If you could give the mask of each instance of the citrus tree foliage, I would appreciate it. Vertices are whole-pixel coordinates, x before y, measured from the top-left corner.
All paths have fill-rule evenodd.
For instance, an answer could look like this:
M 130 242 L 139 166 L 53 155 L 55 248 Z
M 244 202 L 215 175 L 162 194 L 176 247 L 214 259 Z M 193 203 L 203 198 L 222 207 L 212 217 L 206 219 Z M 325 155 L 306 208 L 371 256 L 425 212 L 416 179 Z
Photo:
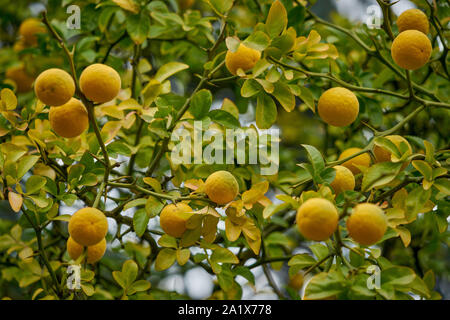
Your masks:
M 198 266 L 215 277 L 213 299 L 241 299 L 243 286 L 255 287 L 255 270 L 262 268 L 270 286 L 280 299 L 410 299 L 414 296 L 426 299 L 441 299 L 436 289 L 436 278 L 448 280 L 449 150 L 448 4 L 444 1 L 414 1 L 428 16 L 432 52 L 428 63 L 414 71 L 402 69 L 391 58 L 391 43 L 399 32 L 388 1 L 378 1 L 385 18 L 380 28 L 369 29 L 333 13 L 331 23 L 309 11 L 315 1 L 229 0 L 167 1 L 118 0 L 104 1 L 48 1 L 46 13 L 39 16 L 43 28 L 31 43 L 18 38 L 20 23 L 30 16 L 26 1 L 16 0 L 13 5 L 1 0 L 0 84 L 1 88 L 0 147 L 1 196 L 0 245 L 0 296 L 4 298 L 43 299 L 165 299 L 188 297 L 164 290 L 157 285 L 171 272 L 183 273 Z M 281 128 L 279 171 L 272 175 L 261 175 L 261 166 L 247 162 L 230 164 L 174 163 L 169 155 L 174 146 L 170 135 L 180 126 L 192 132 L 195 120 L 219 132 L 240 128 Z M 65 139 L 54 132 L 49 121 L 49 107 L 37 99 L 31 85 L 38 74 L 50 68 L 62 68 L 75 78 L 75 97 L 84 102 L 89 118 L 89 128 L 76 138 Z M 108 217 L 107 252 L 95 265 L 82 262 L 87 250 L 75 261 L 66 252 L 68 211 L 73 212 L 82 207 L 97 207 Z M 324 241 L 309 241 L 296 226 L 296 211 L 309 199 L 324 198 L 336 209 L 337 225 Z M 106 64 L 119 72 L 122 89 L 115 99 L 102 105 L 87 99 L 77 85 L 82 70 L 94 63 Z M 350 90 L 358 100 L 357 119 L 348 125 L 337 127 L 325 123 L 318 114 L 318 101 L 324 91 L 337 86 Z M 381 208 L 387 229 L 375 244 L 365 245 L 349 234 L 346 222 L 357 204 L 368 202 Z M 240 192 L 233 201 L 219 206 L 206 195 L 205 180 L 218 169 L 233 173 Z M 160 229 L 159 216 L 166 205 L 182 202 L 189 205 L 194 213 L 186 220 L 186 228 L 180 237 L 173 237 Z M 235 54 L 242 45 L 258 52 L 254 66 L 229 70 L 227 51 Z M 80 7 L 81 28 L 68 29 L 66 8 L 73 3 Z M 354 184 L 337 192 L 337 165 L 345 165 Z M 71 267 L 81 264 L 81 288 L 72 290 L 66 286 Z M 385 161 L 378 161 L 377 147 L 389 155 Z M 381 277 L 375 288 L 367 285 L 373 275 Z M 360 148 L 343 157 L 338 156 L 348 148 Z M 281 286 L 272 279 L 275 270 L 282 281 Z M 400 136 L 407 140 L 393 141 L 391 136 Z

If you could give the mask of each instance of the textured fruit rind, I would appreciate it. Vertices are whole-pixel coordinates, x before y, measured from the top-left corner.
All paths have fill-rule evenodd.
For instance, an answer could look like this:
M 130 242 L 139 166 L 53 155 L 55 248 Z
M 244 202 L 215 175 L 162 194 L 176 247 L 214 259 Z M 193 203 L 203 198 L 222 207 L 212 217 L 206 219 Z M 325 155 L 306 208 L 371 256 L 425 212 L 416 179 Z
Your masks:
M 99 242 L 106 236 L 108 229 L 108 223 L 105 215 L 99 210 L 95 208 L 87 207 L 81 209 L 74 213 L 69 221 L 68 229 L 70 235 L 75 241 L 81 245 L 86 246 L 91 246 Z
M 27 46 L 33 46 L 37 45 L 37 34 L 46 32 L 46 28 L 40 20 L 36 18 L 28 18 L 22 22 L 19 28 L 19 34 L 21 35 L 23 43 Z
M 90 100 L 98 103 L 102 103 L 110 101 L 118 95 L 121 87 L 121 80 L 119 75 L 115 69 L 103 64 L 92 64 L 83 70 L 80 77 L 80 88 L 84 95 Z
M 101 241 L 94 245 L 87 247 L 87 262 L 92 264 L 100 260 L 103 256 L 106 250 L 106 240 L 104 237 Z M 76 242 L 71 236 L 67 241 L 67 250 L 70 257 L 74 260 L 78 259 L 83 253 L 84 247 Z
M 400 33 L 407 30 L 416 30 L 421 32 L 427 34 L 429 30 L 429 24 L 428 19 L 425 13 L 418 9 L 412 8 L 414 9 L 409 9 L 401 13 L 396 22 Z
M 373 151 L 375 158 L 376 162 L 390 162 L 391 160 L 391 152 L 390 152 L 382 147 L 375 145 L 373 149 Z M 408 152 L 407 150 L 408 155 L 411 155 L 413 151 L 412 150 L 411 146 L 407 140 L 401 136 L 397 135 L 392 135 L 384 137 L 394 143 L 399 149 L 400 147 L 401 142 L 404 142 L 408 147 Z M 402 170 L 408 166 L 409 162 L 405 162 L 402 167 Z
M 328 200 L 320 198 L 312 198 L 304 202 L 298 209 L 296 217 L 296 222 L 301 233 L 308 239 L 316 241 L 323 241 L 329 238 L 337 228 L 339 216 L 336 207 Z
M 57 107 L 51 107 L 49 113 L 49 119 L 52 129 L 60 136 L 67 138 L 72 138 L 78 136 L 85 131 L 88 127 L 88 115 L 87 111 L 82 102 L 75 98 L 71 98 L 67 103 L 61 106 Z
M 184 203 L 180 203 L 176 204 L 170 204 L 165 207 L 161 212 L 160 217 L 160 225 L 164 232 L 170 236 L 178 238 L 182 236 L 187 229 L 186 225 L 186 221 L 192 216 L 193 212 L 192 208 L 188 205 Z
M 37 78 L 35 82 L 35 93 L 39 100 L 40 100 L 45 104 L 49 106 L 59 106 L 64 104 L 68 102 L 73 96 L 75 92 L 75 84 L 72 77 L 65 71 L 61 69 L 53 68 L 45 71 L 40 74 Z
M 355 184 L 355 179 L 353 173 L 347 168 L 343 166 L 337 166 L 333 167 L 336 171 L 336 174 L 334 179 L 330 184 L 334 191 L 336 195 L 344 191 L 350 190 L 354 190 Z
M 318 103 L 318 113 L 322 120 L 331 125 L 340 127 L 349 125 L 356 120 L 359 112 L 359 103 L 357 98 L 353 92 L 345 88 L 340 87 L 336 87 L 327 90 L 320 96 Z
M 247 71 L 252 69 L 259 60 L 261 56 L 261 52 L 257 50 L 248 47 L 242 44 L 240 44 L 237 51 L 235 53 L 228 49 L 225 59 L 227 69 L 233 74 L 237 76 L 237 71 L 240 67 L 243 71 Z
M 387 219 L 382 209 L 376 205 L 368 203 L 362 203 L 355 206 L 351 215 L 347 220 L 347 229 L 350 237 L 360 244 L 368 246 L 374 244 L 380 240 L 386 232 L 387 226 Z
M 371 162 L 371 159 L 368 153 L 364 153 L 362 154 L 357 156 L 349 160 L 348 160 L 341 164 L 343 166 L 347 168 L 355 175 L 359 173 L 360 171 L 361 170 L 354 165 L 369 167 Z M 344 150 L 339 157 L 338 160 L 341 160 L 349 157 L 361 151 L 363 149 L 357 148 L 350 148 L 345 150 Z
M 431 43 L 427 36 L 421 32 L 416 30 L 407 30 L 400 33 L 394 40 L 391 47 L 391 55 L 396 64 L 405 69 L 412 70 L 419 69 L 427 63 L 431 55 L 432 48 Z
M 223 205 L 228 203 L 232 201 L 237 195 L 239 191 L 239 186 L 236 179 L 232 174 L 227 171 L 222 171 L 215 172 L 209 176 L 205 182 L 205 191 L 209 199 L 218 204 Z

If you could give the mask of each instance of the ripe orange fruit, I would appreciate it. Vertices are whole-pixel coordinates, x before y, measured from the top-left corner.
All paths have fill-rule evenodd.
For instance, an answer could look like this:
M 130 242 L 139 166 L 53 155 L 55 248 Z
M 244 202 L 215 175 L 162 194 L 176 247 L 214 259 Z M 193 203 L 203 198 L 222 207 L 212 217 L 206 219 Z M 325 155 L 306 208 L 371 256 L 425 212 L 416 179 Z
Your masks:
M 104 237 L 101 241 L 94 245 L 87 247 L 87 263 L 92 264 L 99 261 L 103 256 L 106 250 L 106 240 Z M 74 260 L 78 259 L 83 253 L 84 247 L 76 242 L 72 237 L 69 237 L 67 241 L 67 250 L 70 257 Z
M 71 237 L 79 244 L 83 246 L 91 246 L 96 244 L 102 240 L 106 236 L 108 229 L 108 224 L 106 216 L 99 210 L 95 208 L 90 207 L 86 207 L 79 210 L 72 215 L 69 221 L 68 229 Z
M 37 44 L 37 34 L 46 32 L 46 29 L 44 25 L 39 19 L 33 18 L 28 18 L 22 22 L 19 28 L 19 33 L 25 45 L 30 46 L 36 46 Z
M 421 32 L 427 34 L 429 30 L 429 24 L 428 19 L 425 13 L 418 9 L 409 9 L 401 13 L 396 22 L 400 33 L 407 30 L 416 30 Z
M 329 238 L 333 234 L 337 227 L 339 218 L 338 212 L 335 206 L 328 200 L 321 198 L 311 198 L 304 202 L 298 209 L 296 217 L 296 222 L 301 233 L 308 239 L 316 241 L 323 241 Z
M 359 103 L 357 98 L 353 92 L 343 87 L 337 87 L 326 90 L 320 97 L 318 103 L 318 113 L 322 120 L 331 125 L 340 127 L 349 125 L 355 121 L 359 112 Z
M 419 69 L 427 63 L 431 55 L 432 47 L 429 38 L 422 32 L 415 30 L 407 30 L 400 33 L 394 40 L 391 47 L 391 55 L 396 64 L 404 69 L 413 70 Z
M 18 66 L 12 67 L 7 69 L 5 74 L 6 78 L 13 80 L 16 85 L 16 89 L 17 93 L 22 93 L 30 91 L 32 89 L 32 85 L 34 81 L 34 77 L 29 74 L 28 73 L 23 65 Z
M 160 215 L 160 225 L 164 232 L 170 236 L 178 238 L 182 236 L 187 229 L 186 224 L 187 220 L 193 215 L 193 211 L 191 207 L 184 203 L 180 203 L 176 204 L 170 204 L 164 207 Z
M 360 171 L 361 170 L 354 165 L 369 167 L 371 162 L 371 160 L 369 154 L 365 153 L 362 154 L 357 156 L 349 160 L 348 160 L 341 164 L 343 166 L 347 168 L 355 175 L 359 173 Z M 341 160 L 349 157 L 361 151 L 363 149 L 357 148 L 350 148 L 345 150 L 344 150 L 339 157 L 338 160 Z
M 221 170 L 223 171 L 217 171 L 212 174 L 206 179 L 205 184 L 205 191 L 209 199 L 218 204 L 223 205 L 228 203 L 232 201 L 238 194 L 239 190 L 239 186 L 237 181 L 235 178 L 230 172 Z
M 72 77 L 65 71 L 61 69 L 53 68 L 45 71 L 40 74 L 37 78 L 35 82 L 35 93 L 39 100 L 40 100 L 45 104 L 49 106 L 59 106 L 64 104 L 68 102 L 73 96 L 75 92 L 75 84 Z
M 302 288 L 304 282 L 304 278 L 302 273 L 300 272 L 290 277 L 290 279 L 288 285 L 292 288 L 298 291 L 299 290 Z
M 360 244 L 368 246 L 374 244 L 380 240 L 386 232 L 387 226 L 387 219 L 382 209 L 376 205 L 368 203 L 362 203 L 355 206 L 351 215 L 347 220 L 347 229 L 350 237 Z
M 375 155 L 376 162 L 390 162 L 391 160 L 391 152 L 387 150 L 382 147 L 375 145 L 373 149 L 374 157 Z M 400 144 L 403 143 L 407 145 L 408 149 L 407 154 L 410 155 L 413 153 L 411 146 L 407 140 L 401 136 L 397 135 L 391 135 L 385 137 L 393 143 L 400 149 Z M 402 167 L 402 170 L 408 166 L 409 162 L 405 162 Z
M 348 190 L 354 190 L 355 184 L 355 179 L 353 173 L 347 168 L 343 166 L 337 165 L 339 166 L 334 166 L 335 172 L 336 170 L 336 175 L 334 179 L 331 184 L 330 184 L 334 191 L 336 195 L 337 195 L 342 192 Z
M 195 0 L 178 0 L 178 4 L 181 10 L 186 10 L 192 7 L 195 2 Z
M 84 69 L 80 77 L 80 88 L 84 95 L 90 100 L 97 103 L 102 103 L 110 101 L 118 95 L 121 87 L 121 80 L 119 75 L 116 70 L 106 65 L 96 63 L 98 64 L 93 64 Z
M 248 47 L 241 43 L 238 48 L 237 52 L 233 52 L 230 50 L 227 51 L 225 59 L 226 66 L 230 73 L 237 76 L 237 71 L 239 68 L 245 71 L 252 69 L 259 60 L 261 56 L 261 52 L 257 50 Z
M 49 119 L 52 129 L 60 136 L 67 138 L 72 138 L 81 135 L 88 127 L 89 123 L 87 110 L 79 99 L 71 98 L 67 103 L 61 106 L 57 107 L 51 107 L 49 113 Z

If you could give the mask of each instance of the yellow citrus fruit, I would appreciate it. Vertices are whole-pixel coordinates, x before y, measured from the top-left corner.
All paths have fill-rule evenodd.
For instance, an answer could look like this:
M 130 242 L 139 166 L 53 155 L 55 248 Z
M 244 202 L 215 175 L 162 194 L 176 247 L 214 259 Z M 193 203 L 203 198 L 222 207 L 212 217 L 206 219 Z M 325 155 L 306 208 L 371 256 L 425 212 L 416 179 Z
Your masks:
M 41 100 L 45 104 L 49 106 L 59 106 L 64 104 L 70 100 L 73 96 L 75 92 L 75 84 L 72 77 L 64 70 L 55 68 L 51 68 L 41 73 L 37 78 L 35 82 L 35 93 L 39 100 Z
M 101 241 L 94 245 L 87 247 L 87 263 L 92 264 L 100 260 L 103 256 L 106 250 L 106 240 L 104 237 Z M 78 259 L 83 253 L 84 247 L 76 242 L 71 236 L 67 241 L 67 250 L 70 257 L 74 260 Z
M 205 184 L 205 192 L 210 200 L 220 205 L 226 204 L 232 201 L 237 195 L 239 191 L 239 187 L 238 183 L 235 178 L 230 172 L 221 170 L 223 171 L 217 171 L 212 174 L 206 179 Z
M 357 156 L 349 160 L 348 160 L 341 164 L 343 166 L 347 168 L 355 175 L 359 173 L 360 171 L 361 170 L 354 165 L 369 167 L 371 162 L 371 161 L 370 157 L 368 153 L 364 153 L 362 154 Z M 351 156 L 361 151 L 363 149 L 357 148 L 350 148 L 345 150 L 344 150 L 339 157 L 338 160 L 341 160 Z
M 375 145 L 373 149 L 374 157 L 375 155 L 376 162 L 390 162 L 391 160 L 391 152 L 387 150 L 382 147 Z M 389 140 L 400 149 L 400 145 L 402 142 L 406 144 L 408 148 L 407 154 L 410 155 L 413 153 L 411 146 L 407 140 L 401 136 L 397 135 L 391 135 L 384 137 Z M 406 168 L 408 166 L 409 162 L 405 162 L 402 167 L 402 169 Z
M 90 207 L 86 207 L 79 210 L 72 215 L 69 221 L 68 229 L 71 237 L 78 243 L 83 246 L 91 246 L 98 243 L 106 236 L 108 229 L 108 224 L 106 216 L 99 210 L 95 208 Z
M 339 127 L 346 126 L 355 121 L 359 112 L 359 103 L 357 98 L 353 92 L 343 87 L 337 87 L 326 90 L 320 97 L 318 103 L 318 113 L 322 120 L 331 125 Z
M 387 219 L 382 209 L 376 205 L 368 203 L 362 203 L 355 206 L 351 215 L 347 220 L 347 229 L 350 237 L 360 244 L 368 246 L 377 242 L 382 238 L 386 231 L 387 227 Z
M 300 272 L 290 277 L 289 283 L 288 285 L 292 288 L 298 291 L 299 290 L 302 288 L 304 282 L 304 278 L 302 273 Z
M 193 215 L 193 211 L 191 207 L 184 203 L 180 203 L 176 204 L 170 204 L 164 207 L 160 215 L 160 225 L 164 232 L 169 235 L 173 237 L 181 237 L 187 229 L 186 225 L 186 221 Z
M 237 75 L 237 71 L 239 68 L 245 71 L 252 69 L 259 60 L 261 56 L 261 52 L 257 50 L 248 47 L 241 43 L 238 48 L 237 52 L 233 52 L 230 50 L 227 51 L 225 59 L 227 69 L 234 75 Z
M 46 29 L 44 25 L 39 19 L 33 18 L 28 18 L 22 22 L 19 28 L 19 33 L 22 38 L 22 39 L 27 46 L 33 46 L 37 45 L 37 34 L 46 32 Z
M 16 89 L 18 93 L 22 93 L 30 91 L 32 89 L 32 85 L 34 81 L 34 77 L 28 74 L 24 66 L 22 65 L 13 67 L 7 69 L 5 74 L 6 78 L 13 80 L 16 85 Z
M 401 14 L 398 18 L 396 22 L 400 33 L 407 30 L 417 30 L 425 34 L 427 34 L 429 30 L 429 24 L 428 19 L 425 13 L 418 9 L 408 9 Z
M 33 173 L 35 175 L 40 175 L 46 177 L 47 177 L 52 180 L 55 180 L 56 176 L 56 171 L 49 166 L 48 166 L 43 163 L 38 163 L 34 166 Z
M 19 39 L 19 40 L 15 42 L 13 46 L 13 50 L 16 52 L 19 52 L 25 49 L 26 47 L 26 45 L 24 41 L 22 40 L 24 39 Z
M 431 55 L 432 47 L 429 38 L 422 32 L 415 30 L 407 30 L 400 33 L 394 40 L 391 47 L 391 55 L 396 64 L 404 69 L 413 70 L 420 68 L 427 63 Z
M 192 7 L 195 2 L 195 0 L 178 0 L 178 4 L 181 10 L 186 10 Z
M 115 69 L 103 64 L 92 64 L 83 70 L 80 77 L 80 88 L 84 95 L 90 100 L 99 103 L 107 102 L 115 98 L 119 93 L 121 86 L 121 80 L 119 75 Z
M 71 98 L 67 103 L 61 106 L 57 107 L 51 107 L 49 113 L 49 120 L 52 128 L 59 136 L 67 138 L 71 138 L 76 137 L 82 134 L 88 127 L 88 114 L 86 109 L 80 100 L 73 98 Z
M 343 166 L 339 165 L 338 166 L 334 166 L 336 173 L 335 177 L 331 184 L 330 184 L 337 196 L 341 192 L 349 190 L 354 190 L 355 184 L 355 179 L 353 173 L 347 168 Z
M 337 209 L 330 201 L 322 198 L 311 198 L 304 202 L 298 209 L 296 217 L 296 222 L 301 233 L 308 239 L 316 241 L 323 241 L 329 238 L 333 234 L 337 227 L 339 218 Z

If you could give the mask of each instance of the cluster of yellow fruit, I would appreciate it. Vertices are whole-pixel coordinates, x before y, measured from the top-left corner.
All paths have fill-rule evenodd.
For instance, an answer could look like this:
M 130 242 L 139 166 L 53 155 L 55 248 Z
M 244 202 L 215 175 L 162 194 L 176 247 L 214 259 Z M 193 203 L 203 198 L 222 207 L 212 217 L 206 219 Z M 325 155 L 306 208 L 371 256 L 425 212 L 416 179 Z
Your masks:
M 27 48 L 34 47 L 37 45 L 37 35 L 41 33 L 45 33 L 46 29 L 42 22 L 35 18 L 28 18 L 22 22 L 19 28 L 19 39 L 15 43 L 13 47 L 13 51 L 20 51 Z M 11 67 L 7 69 L 5 74 L 6 78 L 11 80 L 15 83 L 16 87 L 16 91 L 19 93 L 23 93 L 31 91 L 35 76 L 25 68 L 25 66 L 22 62 L 22 64 Z
M 334 167 L 336 174 L 334 179 L 330 185 L 333 189 L 336 195 L 347 190 L 354 190 L 355 186 L 355 175 L 361 172 L 361 168 L 368 168 L 371 164 L 371 156 L 367 153 L 362 153 L 344 162 L 340 165 Z M 382 147 L 375 145 L 372 150 L 374 157 L 375 163 L 388 162 L 393 161 L 391 152 Z M 411 155 L 413 151 L 408 141 L 404 138 L 398 135 L 391 135 L 384 137 L 391 142 L 399 149 L 402 143 L 408 147 L 406 152 L 407 156 Z M 359 148 L 348 148 L 341 153 L 338 160 L 343 160 L 363 151 Z M 402 166 L 401 170 L 405 169 L 409 164 L 409 161 L 405 161 Z
M 320 198 L 311 198 L 304 202 L 297 211 L 296 220 L 297 225 L 301 233 L 308 239 L 316 241 L 323 241 L 328 239 L 337 229 L 339 220 L 339 215 L 337 209 L 331 201 Z M 374 244 L 380 240 L 386 232 L 387 226 L 387 219 L 382 209 L 378 205 L 367 203 L 362 203 L 355 206 L 351 215 L 347 220 L 346 224 L 349 236 L 362 245 L 368 246 Z
M 104 214 L 96 208 L 87 207 L 79 210 L 71 216 L 68 227 L 70 236 L 67 242 L 67 250 L 70 257 L 74 260 L 78 259 L 83 253 L 85 247 L 87 247 L 87 262 L 92 264 L 100 260 L 103 256 L 106 250 L 106 241 L 105 237 L 108 230 L 108 223 Z
M 74 80 L 67 72 L 61 69 L 53 68 L 41 73 L 37 78 L 34 85 L 35 93 L 39 100 L 50 107 L 49 119 L 52 129 L 59 135 L 66 138 L 71 138 L 81 135 L 88 127 L 88 113 L 83 103 L 79 100 L 73 97 L 75 93 L 76 87 Z M 121 86 L 121 80 L 119 74 L 112 68 L 103 64 L 92 64 L 83 70 L 80 77 L 80 89 L 86 98 L 95 103 L 102 103 L 107 102 L 115 98 L 119 93 Z
M 391 55 L 396 64 L 401 67 L 408 70 L 415 70 L 425 65 L 428 61 L 431 55 L 432 47 L 431 43 L 427 35 L 429 29 L 429 25 L 427 17 L 423 12 L 417 9 L 409 9 L 402 13 L 397 20 L 397 25 L 400 33 L 394 40 L 391 47 Z
M 239 186 L 237 180 L 230 172 L 221 170 L 213 173 L 206 179 L 204 189 L 209 199 L 219 205 L 224 205 L 234 200 L 238 194 L 239 190 Z M 160 225 L 164 232 L 171 236 L 178 238 L 182 236 L 187 229 L 186 224 L 187 220 L 193 215 L 193 209 L 188 205 L 184 203 L 180 203 L 176 204 L 170 204 L 164 207 L 160 214 Z

